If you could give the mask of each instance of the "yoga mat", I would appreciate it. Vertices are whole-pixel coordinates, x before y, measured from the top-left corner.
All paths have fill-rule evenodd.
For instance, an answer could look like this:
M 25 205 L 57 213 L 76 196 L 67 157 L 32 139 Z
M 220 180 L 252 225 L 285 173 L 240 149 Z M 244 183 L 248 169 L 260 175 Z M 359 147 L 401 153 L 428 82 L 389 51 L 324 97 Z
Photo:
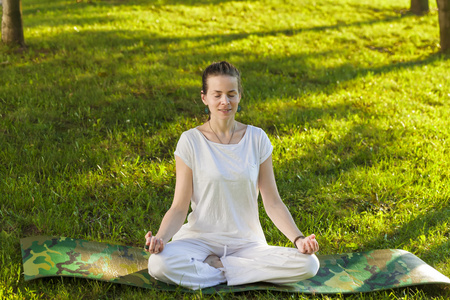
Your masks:
M 327 255 L 318 255 L 320 262 L 320 268 L 318 274 L 313 278 L 293 284 L 279 285 L 264 283 L 258 283 L 236 286 L 228 286 L 224 284 L 202 290 L 202 293 L 209 294 L 217 292 L 237 292 L 253 290 L 266 290 L 315 294 L 356 293 L 373 291 L 425 284 L 450 284 L 450 279 L 439 272 L 414 255 L 404 250 L 383 249 L 364 252 Z M 75 277 L 91 279 L 123 284 L 146 288 L 170 291 L 192 291 L 178 286 L 165 284 L 152 278 L 147 271 L 147 262 L 149 254 L 139 248 L 61 237 L 39 236 L 20 239 L 21 244 L 25 281 L 45 277 L 58 276 Z

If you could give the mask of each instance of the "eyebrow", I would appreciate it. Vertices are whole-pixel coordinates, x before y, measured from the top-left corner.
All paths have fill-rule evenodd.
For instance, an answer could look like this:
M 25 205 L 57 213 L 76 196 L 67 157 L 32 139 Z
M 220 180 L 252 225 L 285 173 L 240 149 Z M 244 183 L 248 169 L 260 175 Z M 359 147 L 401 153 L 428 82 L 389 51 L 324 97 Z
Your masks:
M 230 90 L 225 93 L 236 92 L 237 94 L 238 91 L 234 89 L 232 90 Z M 224 92 L 219 90 L 215 90 L 213 92 L 218 93 L 222 93 Z

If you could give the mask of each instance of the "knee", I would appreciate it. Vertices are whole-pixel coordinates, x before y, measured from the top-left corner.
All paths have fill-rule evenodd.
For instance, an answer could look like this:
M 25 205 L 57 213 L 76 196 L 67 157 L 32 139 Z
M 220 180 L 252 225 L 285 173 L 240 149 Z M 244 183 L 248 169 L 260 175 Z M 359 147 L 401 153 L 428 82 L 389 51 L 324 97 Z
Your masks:
M 148 271 L 151 276 L 155 278 L 160 280 L 165 277 L 164 274 L 166 274 L 168 270 L 168 264 L 166 259 L 164 259 L 164 256 L 160 254 L 155 255 L 154 253 L 153 255 L 151 255 L 148 261 Z
M 307 261 L 305 265 L 304 279 L 307 279 L 315 276 L 317 273 L 319 269 L 320 265 L 320 263 L 316 255 L 312 254 L 313 255 L 309 255 Z
M 320 263 L 317 257 L 313 254 L 314 255 L 305 255 L 302 257 L 302 261 L 298 268 L 296 272 L 296 275 L 291 278 L 292 282 L 296 282 L 305 280 L 314 277 L 317 273 L 319 269 L 320 265 Z

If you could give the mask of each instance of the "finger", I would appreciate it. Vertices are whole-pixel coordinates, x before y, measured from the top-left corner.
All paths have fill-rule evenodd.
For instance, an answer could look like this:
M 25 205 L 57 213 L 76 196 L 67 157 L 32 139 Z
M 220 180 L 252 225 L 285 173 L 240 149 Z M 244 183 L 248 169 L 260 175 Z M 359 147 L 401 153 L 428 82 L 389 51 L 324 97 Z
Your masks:
M 152 233 L 150 232 L 148 232 L 146 236 L 146 243 L 150 243 L 150 241 L 152 237 Z
M 161 244 L 161 240 L 156 238 L 157 237 L 153 237 L 152 239 L 154 242 L 154 247 L 152 249 L 152 253 L 158 253 L 162 250 L 160 248 Z
M 158 246 L 157 250 L 160 252 L 163 250 L 164 246 L 163 240 L 162 239 L 158 239 Z
M 313 254 L 314 253 L 318 251 L 318 243 L 316 239 L 314 234 L 313 234 L 307 237 L 307 243 L 309 247 L 309 253 Z
M 160 244 L 160 240 L 155 238 L 155 246 L 154 251 L 155 253 L 159 253 Z
M 307 254 L 311 254 L 311 246 L 309 242 L 307 240 L 305 243 L 305 253 Z
M 315 235 L 311 235 L 309 241 L 310 241 L 313 253 L 318 251 L 319 249 L 319 245 L 316 239 L 315 240 Z
M 310 250 L 311 254 L 312 254 L 318 251 L 318 244 L 316 240 L 312 240 L 314 241 L 311 241 L 310 246 Z
M 315 234 L 311 235 L 305 238 L 305 240 L 309 241 L 310 242 L 315 241 L 315 235 L 313 235 Z
M 145 236 L 146 242 L 145 240 L 144 250 L 147 252 L 149 252 L 150 238 L 152 233 L 151 232 L 150 230 Z
M 306 247 L 305 242 L 303 239 L 298 249 L 299 251 L 300 252 L 304 254 L 308 253 L 306 251 Z
M 145 245 L 149 245 L 150 243 L 150 239 L 152 236 L 152 234 L 150 230 L 145 236 L 146 242 L 145 240 Z
M 314 243 L 317 242 L 313 239 L 309 239 L 305 241 L 305 248 L 307 253 L 310 254 L 314 253 Z
M 153 253 L 155 248 L 155 242 L 156 238 L 152 236 L 150 239 L 149 248 L 150 252 Z
M 319 250 L 319 246 L 317 241 L 315 239 L 314 242 L 312 245 L 312 253 L 314 253 L 318 251 Z

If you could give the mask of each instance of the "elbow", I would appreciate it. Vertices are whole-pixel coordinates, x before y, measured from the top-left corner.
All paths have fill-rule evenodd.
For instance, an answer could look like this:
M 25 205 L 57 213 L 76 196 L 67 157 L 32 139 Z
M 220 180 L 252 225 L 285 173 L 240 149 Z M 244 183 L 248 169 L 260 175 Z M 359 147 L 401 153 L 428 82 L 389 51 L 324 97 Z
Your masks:
M 181 218 L 184 220 L 186 217 L 189 209 L 189 205 L 173 205 L 169 208 L 168 213 L 169 215 L 176 216 L 177 218 Z
M 280 197 L 277 197 L 273 198 L 271 200 L 263 201 L 265 210 L 269 216 L 273 213 L 282 210 L 287 209 Z

